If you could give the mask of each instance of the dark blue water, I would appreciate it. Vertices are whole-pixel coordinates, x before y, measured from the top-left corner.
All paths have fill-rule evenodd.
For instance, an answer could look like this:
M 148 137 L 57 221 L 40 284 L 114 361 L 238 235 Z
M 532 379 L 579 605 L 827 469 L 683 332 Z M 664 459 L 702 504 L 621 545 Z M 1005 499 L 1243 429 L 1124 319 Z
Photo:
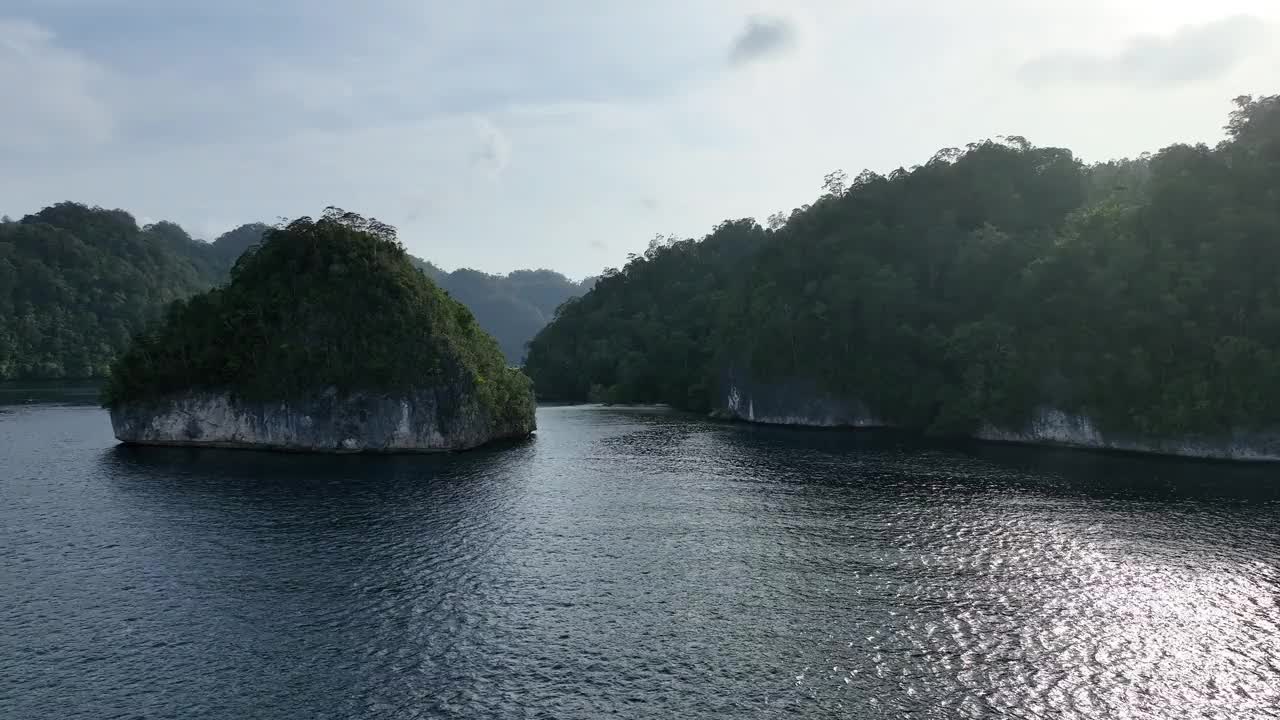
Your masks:
M 538 438 L 510 448 L 445 457 L 357 458 L 116 447 L 103 411 L 84 406 L 0 406 L 0 718 L 402 718 L 795 717 L 1280 718 L 1280 473 L 1276 469 L 990 446 L 941 447 L 883 434 L 793 431 L 720 424 L 658 410 L 564 407 L 540 409 Z

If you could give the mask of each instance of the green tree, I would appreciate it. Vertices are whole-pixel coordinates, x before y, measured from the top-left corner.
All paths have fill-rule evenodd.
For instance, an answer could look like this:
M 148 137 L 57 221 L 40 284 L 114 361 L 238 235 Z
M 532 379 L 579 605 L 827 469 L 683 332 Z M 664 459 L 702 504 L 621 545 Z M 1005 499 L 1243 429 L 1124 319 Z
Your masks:
M 557 399 L 609 398 L 665 402 L 698 410 L 723 404 L 725 373 L 783 387 L 814 386 L 827 395 L 866 403 L 875 415 L 905 426 L 966 433 L 987 422 L 1015 426 L 1044 404 L 1088 415 L 1110 430 L 1165 434 L 1210 432 L 1280 426 L 1280 386 L 1275 363 L 1280 349 L 1280 96 L 1237 98 L 1224 141 L 1215 147 L 1178 145 L 1139 158 L 1085 166 L 1067 149 L 1036 147 L 1018 135 L 941 150 L 923 165 L 884 176 L 864 171 L 848 184 L 842 172 L 826 176 L 822 197 L 790 213 L 770 216 L 768 232 L 754 228 L 752 241 L 725 243 L 726 224 L 700 242 L 686 241 L 632 258 L 622 270 L 607 272 L 591 293 L 566 305 L 531 344 L 527 367 L 541 395 Z
M 234 267 L 230 284 L 169 304 L 162 319 L 137 336 L 113 366 L 103 399 L 109 405 L 204 389 L 260 400 L 286 400 L 331 390 L 342 394 L 360 391 L 388 392 L 435 386 L 450 394 L 458 387 L 475 388 L 480 404 L 497 423 L 513 422 L 531 413 L 532 393 L 526 376 L 507 367 L 495 341 L 478 326 L 469 310 L 441 290 L 413 265 L 391 226 L 331 207 L 319 220 L 304 217 L 266 233 L 255 251 L 241 256 Z M 469 401 L 461 396 L 451 396 L 456 403 Z

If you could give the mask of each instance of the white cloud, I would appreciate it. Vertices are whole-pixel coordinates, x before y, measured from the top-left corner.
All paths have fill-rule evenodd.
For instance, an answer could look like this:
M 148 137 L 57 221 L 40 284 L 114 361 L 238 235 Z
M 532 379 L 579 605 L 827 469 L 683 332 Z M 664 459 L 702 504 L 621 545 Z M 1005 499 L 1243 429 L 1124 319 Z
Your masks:
M 1122 85 L 1140 88 L 1171 87 L 1221 78 L 1266 42 L 1269 27 L 1259 18 L 1241 15 L 1198 25 L 1185 26 L 1168 35 L 1141 35 L 1130 39 L 1123 51 L 1107 54 L 1069 51 L 1046 55 L 1024 64 L 1019 71 L 1020 79 L 1033 86 L 1048 84 L 1103 85 Z
M 0 18 L 0 86 L 4 99 L 4 109 L 0 113 L 0 146 L 17 151 L 39 152 L 86 143 L 101 143 L 111 139 L 115 127 L 115 120 L 109 108 L 98 95 L 109 78 L 104 70 L 73 51 L 59 46 L 53 34 L 45 28 L 27 21 Z
M 492 177 L 498 176 L 507 166 L 511 152 L 511 143 L 507 136 L 495 126 L 489 118 L 479 117 L 474 120 L 478 142 L 471 155 L 474 165 L 484 173 Z
M 927 160 L 937 149 L 1000 134 L 1021 134 L 1039 144 L 1066 145 L 1090 160 L 1141 152 L 1178 140 L 1216 140 L 1235 94 L 1277 92 L 1275 51 L 1253 46 L 1223 67 L 1218 36 L 1182 38 L 1178 26 L 1206 27 L 1243 13 L 1274 22 L 1280 10 L 1273 0 L 1152 0 L 1051 2 L 921 0 L 892 4 L 871 0 L 667 0 L 607 6 L 564 0 L 537 5 L 490 0 L 459 4 L 430 0 L 371 0 L 364 10 L 323 15 L 301 0 L 255 5 L 242 0 L 218 5 L 224 28 L 268 5 L 271 16 L 241 24 L 254 38 L 217 32 L 201 39 L 189 5 L 148 0 L 112 0 L 111 33 L 41 17 L 42 25 L 0 23 L 0 84 L 7 107 L 0 114 L 0 150 L 43 142 L 40 156 L 5 157 L 0 192 L 12 214 L 69 198 L 181 222 L 194 235 L 210 236 L 242 222 L 317 214 L 331 203 L 396 224 L 410 250 L 445 267 L 471 266 L 490 271 L 546 266 L 581 276 L 621 262 L 627 250 L 642 250 L 656 230 L 699 237 L 720 220 L 787 210 L 817 197 L 824 174 L 834 169 L 887 171 Z M 1138 57 L 1209 47 L 1192 73 L 1220 67 L 1192 82 L 1158 84 L 1146 69 L 1127 82 L 1024 82 L 1018 68 L 1058 47 L 1057 57 L 1083 58 L 1086 67 L 1122 56 L 1142 34 L 1160 39 Z M 740 65 L 726 63 L 728 49 L 754 36 Z M 25 0 L 35 19 L 48 0 Z M 177 42 L 205 42 L 190 51 Z

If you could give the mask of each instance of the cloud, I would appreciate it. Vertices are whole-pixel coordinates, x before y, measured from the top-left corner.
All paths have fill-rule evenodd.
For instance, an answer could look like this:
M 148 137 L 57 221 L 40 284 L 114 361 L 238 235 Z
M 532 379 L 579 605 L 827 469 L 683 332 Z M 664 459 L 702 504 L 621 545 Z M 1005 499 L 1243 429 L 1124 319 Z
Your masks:
M 730 49 L 728 59 L 731 65 L 741 66 L 789 51 L 796 44 L 797 36 L 795 25 L 788 19 L 771 16 L 756 15 L 748 18 L 745 26 L 735 39 Z
M 505 169 L 509 161 L 511 150 L 511 144 L 506 135 L 487 118 L 478 118 L 476 122 L 476 129 L 479 136 L 479 145 L 471 152 L 471 159 L 474 166 L 481 171 L 492 176 L 497 176 Z
M 929 158 L 935 150 L 1004 131 L 1068 147 L 1089 158 L 1129 155 L 1177 140 L 1215 141 L 1231 97 L 1273 85 L 1278 50 L 1233 48 L 1231 38 L 1252 36 L 1215 20 L 1241 14 L 1280 22 L 1276 0 L 1028 2 L 1024 0 L 935 0 L 890 4 L 861 0 L 662 0 L 616 4 L 609 13 L 581 13 L 582 0 L 534 4 L 497 0 L 369 0 L 358 9 L 335 0 L 224 0 L 215 4 L 148 0 L 0 0 L 0 15 L 27 21 L 0 23 L 0 192 L 7 213 L 20 215 L 61 200 L 79 200 L 180 222 L 196 235 L 215 235 L 221 222 L 296 217 L 335 204 L 396 224 L 415 253 L 449 267 L 471 266 L 494 272 L 547 265 L 580 276 L 644 247 L 657 227 L 698 238 L 719 221 L 810 203 L 830 168 L 890 170 Z M 1148 78 L 1155 70 L 1117 72 L 1106 63 L 1167 66 L 1174 51 L 1196 58 L 1207 44 L 1214 57 L 1240 58 L 1231 71 L 1171 93 Z M 1033 94 L 1018 79 L 1021 62 L 1034 58 L 1023 80 L 1085 83 L 1068 92 Z M 1078 108 L 1106 106 L 1108 113 L 1082 119 Z M 858 92 L 834 92 L 857 77 Z
M 0 88 L 4 89 L 4 110 L 0 114 L 0 147 L 8 146 L 18 150 L 36 151 L 85 143 L 103 143 L 111 138 L 115 128 L 115 120 L 109 108 L 94 92 L 108 80 L 103 70 L 77 53 L 57 45 L 53 34 L 40 25 L 25 21 L 0 19 Z
M 1184 27 L 1167 36 L 1135 36 L 1122 51 L 1108 55 L 1067 52 L 1046 55 L 1024 64 L 1018 69 L 1018 77 L 1024 84 L 1032 86 L 1057 85 L 1114 85 L 1138 87 L 1176 87 L 1221 77 L 1230 71 L 1252 51 L 1264 43 L 1268 29 L 1265 22 L 1250 16 L 1236 16 L 1213 22 Z

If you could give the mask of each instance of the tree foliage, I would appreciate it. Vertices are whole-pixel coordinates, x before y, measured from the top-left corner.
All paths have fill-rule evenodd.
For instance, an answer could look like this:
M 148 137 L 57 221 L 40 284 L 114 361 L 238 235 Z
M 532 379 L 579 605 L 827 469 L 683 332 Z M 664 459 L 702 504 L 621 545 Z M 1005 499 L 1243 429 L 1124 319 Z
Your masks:
M 391 226 L 331 207 L 318 221 L 305 217 L 267 232 L 257 247 L 241 256 L 231 272 L 231 283 L 170 305 L 161 321 L 137 337 L 114 365 L 103 397 L 107 405 L 198 389 L 229 391 L 254 400 L 285 400 L 326 390 L 389 392 L 460 382 L 476 388 L 484 405 L 497 416 L 518 412 L 532 401 L 527 378 L 517 370 L 509 369 L 494 340 L 480 328 L 467 308 L 451 298 L 413 265 Z
M 605 269 L 590 293 L 562 304 L 553 323 L 542 330 L 530 345 L 526 368 L 537 377 L 537 387 L 542 398 L 571 400 L 591 398 L 618 402 L 661 401 L 684 407 L 705 407 L 710 400 L 708 366 L 715 344 L 716 319 L 725 288 L 765 237 L 765 232 L 751 219 L 723 223 L 702 241 L 655 240 L 644 254 L 632 257 L 623 269 Z
M 0 379 L 103 377 L 133 336 L 162 314 L 167 304 L 227 282 L 236 259 L 259 244 L 270 227 L 261 223 L 244 224 L 209 243 L 192 239 L 178 224 L 162 221 L 141 228 L 129 213 L 67 202 L 55 205 L 17 221 L 0 220 Z M 422 260 L 410 258 L 444 288 L 472 309 L 482 327 L 496 337 L 510 365 L 520 364 L 526 344 L 553 315 L 556 307 L 568 298 L 586 292 L 594 278 L 576 284 L 556 272 L 519 270 L 501 277 L 464 269 L 449 274 Z
M 481 325 L 497 339 L 505 356 L 512 365 L 522 364 L 527 345 L 534 335 L 550 321 L 558 307 L 569 299 L 583 294 L 595 283 L 595 277 L 575 282 L 556 272 L 544 269 L 514 271 L 506 275 L 494 275 L 467 268 L 446 272 L 432 264 L 415 258 L 415 262 L 441 287 L 470 308 Z
M 0 223 L 0 378 L 53 378 L 102 376 L 132 335 L 142 329 L 168 303 L 209 287 L 226 273 L 231 264 L 208 251 L 208 244 L 192 240 L 178 225 L 162 222 L 140 228 L 129 213 L 62 202 L 16 222 Z
M 661 401 L 701 411 L 715 406 L 724 375 L 731 370 L 761 380 L 808 379 L 835 396 L 860 400 L 889 422 L 943 432 L 966 432 L 985 422 L 1019 424 L 1042 404 L 1091 415 L 1110 430 L 1189 434 L 1280 423 L 1280 97 L 1239 98 L 1220 145 L 1176 145 L 1136 159 L 1086 166 L 1065 149 L 1035 147 L 1019 136 L 942 150 L 924 165 L 883 176 L 865 171 L 849 182 L 841 171 L 827 175 L 821 197 L 786 217 L 772 216 L 766 231 L 747 221 L 723 225 L 705 239 L 656 248 L 603 277 L 592 292 L 567 304 L 531 344 L 526 367 L 542 397 L 569 400 Z

